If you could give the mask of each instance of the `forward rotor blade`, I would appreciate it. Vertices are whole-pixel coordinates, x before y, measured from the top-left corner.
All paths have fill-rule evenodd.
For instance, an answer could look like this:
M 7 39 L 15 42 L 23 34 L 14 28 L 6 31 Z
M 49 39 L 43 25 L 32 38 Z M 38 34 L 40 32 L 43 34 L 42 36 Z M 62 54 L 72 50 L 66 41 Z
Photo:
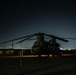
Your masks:
M 34 35 L 33 33 L 32 35 L 24 36 L 19 38 L 13 39 L 8 41 L 2 42 L 0 44 L 2 44 L 13 41 L 21 39 L 26 38 L 30 36 Z
M 34 36 L 35 36 L 35 34 L 31 36 L 30 36 L 16 43 L 17 44 L 25 41 L 33 37 Z

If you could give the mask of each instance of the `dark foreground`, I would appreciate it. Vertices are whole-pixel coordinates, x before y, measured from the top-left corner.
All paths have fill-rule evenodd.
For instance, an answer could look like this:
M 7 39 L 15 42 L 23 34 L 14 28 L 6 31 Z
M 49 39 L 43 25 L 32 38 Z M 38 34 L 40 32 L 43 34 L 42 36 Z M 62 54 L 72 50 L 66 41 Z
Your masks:
M 30 58 L 32 57 L 26 58 L 0 58 L 0 75 L 76 75 L 76 57 L 74 56 L 70 56 L 66 57 L 62 57 L 52 58 L 52 59 L 49 57 L 44 57 L 40 58 L 34 57 Z

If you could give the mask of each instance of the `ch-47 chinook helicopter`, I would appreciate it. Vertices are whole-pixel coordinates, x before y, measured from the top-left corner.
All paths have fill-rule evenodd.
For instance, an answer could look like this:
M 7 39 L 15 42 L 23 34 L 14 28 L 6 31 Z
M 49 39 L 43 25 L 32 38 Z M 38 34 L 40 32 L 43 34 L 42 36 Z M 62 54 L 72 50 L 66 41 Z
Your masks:
M 56 42 L 56 39 L 66 42 L 67 42 L 69 41 L 62 38 L 52 35 L 50 35 L 43 33 L 36 33 L 31 35 L 25 36 L 11 40 L 0 43 L 1 44 L 9 42 L 18 40 L 23 39 L 15 44 L 17 44 L 21 43 L 27 40 L 29 40 L 34 37 L 36 38 L 36 40 L 33 45 L 32 48 L 32 54 L 37 55 L 39 56 L 37 57 L 41 57 L 41 55 L 48 55 L 52 54 L 53 55 L 57 55 L 61 56 L 60 48 L 58 47 L 61 45 Z M 45 41 L 45 36 L 50 37 L 50 40 L 49 41 Z M 13 44 L 12 45 L 13 47 Z

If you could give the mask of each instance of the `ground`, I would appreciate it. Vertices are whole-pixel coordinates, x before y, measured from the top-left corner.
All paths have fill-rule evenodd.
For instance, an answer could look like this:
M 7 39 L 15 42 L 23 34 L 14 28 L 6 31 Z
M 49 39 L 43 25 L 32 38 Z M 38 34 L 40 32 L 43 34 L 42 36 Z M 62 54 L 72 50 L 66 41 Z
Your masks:
M 62 56 L 64 57 L 55 57 L 57 58 L 45 57 L 40 58 L 34 57 L 29 57 L 27 58 L 28 57 L 20 58 L 0 58 L 0 75 L 76 75 L 76 57 L 74 56 L 64 56 L 66 57 Z

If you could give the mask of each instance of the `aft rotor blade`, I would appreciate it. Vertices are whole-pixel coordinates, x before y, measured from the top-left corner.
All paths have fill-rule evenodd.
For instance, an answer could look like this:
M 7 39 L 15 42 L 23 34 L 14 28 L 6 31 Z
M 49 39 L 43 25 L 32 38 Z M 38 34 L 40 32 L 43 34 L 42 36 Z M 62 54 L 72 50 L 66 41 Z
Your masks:
M 67 39 L 76 40 L 76 38 L 64 38 Z
M 53 35 L 43 34 L 44 35 L 49 36 L 49 37 L 58 39 L 65 42 L 67 42 L 69 41 L 64 39 Z

